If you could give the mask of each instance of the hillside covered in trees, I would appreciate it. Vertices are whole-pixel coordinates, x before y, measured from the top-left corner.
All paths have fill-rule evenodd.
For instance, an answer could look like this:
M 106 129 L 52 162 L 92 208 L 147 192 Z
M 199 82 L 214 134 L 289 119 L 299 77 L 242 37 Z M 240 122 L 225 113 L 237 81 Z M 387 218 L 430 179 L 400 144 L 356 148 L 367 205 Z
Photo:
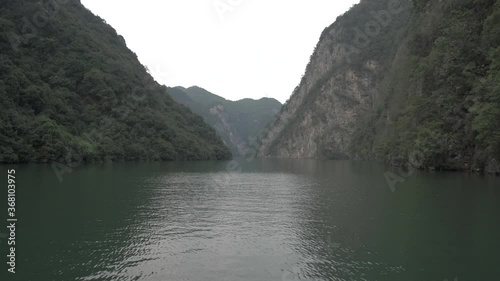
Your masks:
M 301 82 L 262 141 L 260 156 L 272 158 L 304 158 L 363 159 L 384 161 L 396 165 L 412 165 L 420 168 L 450 170 L 477 170 L 500 173 L 500 32 L 500 2 L 495 0 L 444 0 L 440 1 L 420 0 L 411 1 L 363 0 L 324 31 Z
M 0 7 L 0 162 L 47 162 L 51 161 L 80 162 L 141 160 L 189 160 L 226 159 L 231 157 L 231 153 L 212 128 L 203 122 L 202 118 L 194 114 L 186 107 L 178 104 L 166 94 L 166 88 L 155 82 L 133 52 L 128 49 L 123 38 L 110 26 L 89 11 L 77 0 L 26 1 L 2 0 Z
M 195 113 L 203 117 L 204 120 L 214 128 L 224 141 L 231 149 L 234 155 L 244 155 L 250 150 L 255 150 L 257 145 L 257 139 L 261 132 L 270 123 L 281 108 L 281 103 L 275 99 L 269 98 L 264 98 L 257 100 L 249 99 L 245 99 L 234 101 L 227 100 L 208 91 L 199 87 L 194 86 L 189 88 L 177 87 L 168 89 L 168 92 L 174 100 L 187 106 Z

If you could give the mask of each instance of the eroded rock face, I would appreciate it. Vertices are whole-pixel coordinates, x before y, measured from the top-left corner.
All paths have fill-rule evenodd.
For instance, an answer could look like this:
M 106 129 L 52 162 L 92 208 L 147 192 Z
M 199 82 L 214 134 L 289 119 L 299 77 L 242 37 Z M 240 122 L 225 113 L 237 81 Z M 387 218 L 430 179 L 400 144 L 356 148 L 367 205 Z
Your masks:
M 374 96 L 377 94 L 375 85 L 378 68 L 378 62 L 374 60 L 367 60 L 362 63 L 362 67 L 350 65 L 352 50 L 359 50 L 351 45 L 345 44 L 339 35 L 341 31 L 338 27 L 334 27 L 328 32 L 323 34 L 322 39 L 317 46 L 300 84 L 284 107 L 278 118 L 271 126 L 268 132 L 263 138 L 259 152 L 259 156 L 265 158 L 327 158 L 342 159 L 349 158 L 348 146 L 357 121 L 370 110 Z
M 493 20 L 500 7 L 495 1 L 486 1 L 480 6 L 458 4 L 453 0 L 432 1 L 388 0 L 363 0 L 323 32 L 299 85 L 277 118 L 263 135 L 259 152 L 260 158 L 311 158 L 376 160 L 397 166 L 412 166 L 422 169 L 483 171 L 491 173 L 499 173 L 500 143 L 493 135 L 498 135 L 498 117 L 491 108 L 498 108 L 497 90 L 492 86 L 497 84 L 498 46 L 496 34 L 499 25 Z M 468 44 L 462 44 L 465 37 Z

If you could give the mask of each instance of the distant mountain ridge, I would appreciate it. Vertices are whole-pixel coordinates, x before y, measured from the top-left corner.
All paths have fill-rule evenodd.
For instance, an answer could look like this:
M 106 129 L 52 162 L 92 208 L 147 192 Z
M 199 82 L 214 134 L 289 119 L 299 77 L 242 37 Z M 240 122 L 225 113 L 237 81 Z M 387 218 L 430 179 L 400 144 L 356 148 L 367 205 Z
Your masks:
M 197 86 L 187 88 L 179 87 L 168 88 L 168 92 L 174 100 L 188 107 L 195 113 L 203 117 L 206 123 L 212 126 L 230 149 L 235 156 L 245 154 L 251 146 L 255 147 L 258 134 L 269 124 L 281 109 L 282 104 L 274 98 L 262 98 L 258 100 L 249 99 L 245 99 L 234 101 L 227 100 L 204 89 Z

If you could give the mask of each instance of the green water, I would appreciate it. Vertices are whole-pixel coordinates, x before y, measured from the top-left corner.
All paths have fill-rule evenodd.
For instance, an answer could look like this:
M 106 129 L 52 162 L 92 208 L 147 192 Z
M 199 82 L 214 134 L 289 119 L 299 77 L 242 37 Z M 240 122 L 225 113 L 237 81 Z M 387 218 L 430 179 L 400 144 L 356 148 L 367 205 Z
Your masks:
M 22 165 L 0 166 L 5 179 L 9 168 L 16 168 L 17 185 L 16 274 L 7 274 L 7 246 L 5 238 L 0 243 L 3 270 L 1 280 L 43 281 L 48 280 L 201 280 L 388 280 L 393 281 L 498 280 L 500 273 L 500 178 L 473 174 L 416 172 L 391 188 L 383 175 L 390 170 L 397 174 L 397 170 L 371 163 L 324 161 L 241 161 L 239 168 L 225 162 L 146 163 L 80 166 L 62 175 L 61 182 L 50 165 Z M 7 184 L 5 180 L 2 196 L 2 232 L 6 234 Z

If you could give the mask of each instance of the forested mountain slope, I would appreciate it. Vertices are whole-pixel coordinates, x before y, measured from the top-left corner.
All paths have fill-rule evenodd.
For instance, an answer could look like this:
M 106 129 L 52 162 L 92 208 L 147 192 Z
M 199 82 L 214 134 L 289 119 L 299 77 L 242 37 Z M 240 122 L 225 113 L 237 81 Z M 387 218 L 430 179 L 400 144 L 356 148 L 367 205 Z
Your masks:
M 166 88 L 157 84 L 133 52 L 128 49 L 123 38 L 100 18 L 95 16 L 76 0 L 25 1 L 2 0 L 0 10 L 0 162 L 46 162 L 50 161 L 81 162 L 134 160 L 177 160 L 222 159 L 230 158 L 230 152 L 213 130 L 186 107 L 175 102 L 166 93 Z
M 186 89 L 182 87 L 169 88 L 168 92 L 174 100 L 187 106 L 195 113 L 203 117 L 203 119 L 215 129 L 225 142 L 231 149 L 234 155 L 243 155 L 250 149 L 255 150 L 256 141 L 259 134 L 273 119 L 280 110 L 282 105 L 279 101 L 271 98 L 263 98 L 258 100 L 246 99 L 235 101 L 228 100 L 207 91 L 199 87 L 194 86 Z
M 411 165 L 423 168 L 453 170 L 484 170 L 490 172 L 499 172 L 500 146 L 500 32 L 500 2 L 493 0 L 465 0 L 417 1 L 363 0 L 324 31 L 301 82 L 263 139 L 259 153 L 261 157 L 280 158 L 375 159 L 397 165 Z

